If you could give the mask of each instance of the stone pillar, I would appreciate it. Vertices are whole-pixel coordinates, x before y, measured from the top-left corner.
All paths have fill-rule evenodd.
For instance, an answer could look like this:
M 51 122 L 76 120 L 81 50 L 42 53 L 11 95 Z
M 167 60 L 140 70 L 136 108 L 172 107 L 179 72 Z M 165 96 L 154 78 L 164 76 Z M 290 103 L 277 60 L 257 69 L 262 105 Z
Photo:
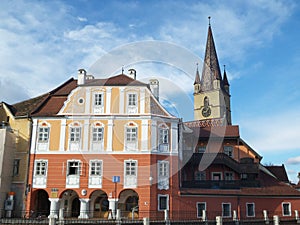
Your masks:
M 265 223 L 265 224 L 269 224 L 269 219 L 267 214 L 267 210 L 263 210 L 263 215 Z
M 110 198 L 108 199 L 109 203 L 109 210 L 111 211 L 111 215 L 113 217 L 109 219 L 115 219 L 116 217 L 116 210 L 118 199 L 112 198 Z
M 58 209 L 57 211 L 58 206 L 59 198 L 49 198 L 50 204 L 50 216 L 49 214 L 48 218 L 53 218 L 57 219 L 58 217 Z
M 90 199 L 81 199 L 83 198 L 79 199 L 80 201 L 80 216 L 79 214 L 78 218 L 83 219 L 87 219 L 89 218 L 88 213 L 89 207 L 88 202 L 89 204 Z
M 223 224 L 222 219 L 222 217 L 221 216 L 217 216 L 216 219 L 216 225 L 222 225 Z
M 274 225 L 279 225 L 280 224 L 280 220 L 278 215 L 274 215 L 273 217 Z

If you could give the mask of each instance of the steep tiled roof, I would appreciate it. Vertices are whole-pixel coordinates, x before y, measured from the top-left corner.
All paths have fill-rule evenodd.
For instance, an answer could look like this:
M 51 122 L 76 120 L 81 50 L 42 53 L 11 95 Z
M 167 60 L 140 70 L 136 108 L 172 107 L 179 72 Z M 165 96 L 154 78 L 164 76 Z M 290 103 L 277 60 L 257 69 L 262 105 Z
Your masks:
M 31 113 L 49 96 L 49 93 L 47 93 L 40 96 L 27 100 L 11 105 L 7 105 L 9 108 L 12 114 L 17 117 L 26 116 L 30 116 Z
M 86 80 L 84 86 L 99 86 L 97 85 L 104 86 L 144 86 L 148 86 L 148 84 L 141 82 L 130 77 L 126 75 L 122 74 L 104 79 L 96 79 Z
M 280 166 L 265 166 L 269 171 L 277 177 L 277 179 L 283 182 L 289 183 L 289 180 L 284 166 L 283 164 Z
M 50 92 L 45 100 L 41 103 L 39 107 L 36 108 L 32 113 L 33 116 L 52 116 L 57 114 L 63 105 L 71 91 L 77 87 L 77 81 L 72 78 L 67 81 L 55 89 Z

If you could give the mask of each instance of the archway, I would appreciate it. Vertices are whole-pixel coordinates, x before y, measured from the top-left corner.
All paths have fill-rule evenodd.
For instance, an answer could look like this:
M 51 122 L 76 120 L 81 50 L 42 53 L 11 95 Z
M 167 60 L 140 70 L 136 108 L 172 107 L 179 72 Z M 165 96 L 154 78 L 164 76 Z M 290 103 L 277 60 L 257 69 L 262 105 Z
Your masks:
M 41 189 L 33 192 L 33 204 L 31 208 L 32 210 L 30 217 L 36 217 L 40 216 L 45 217 L 49 215 L 50 213 L 50 204 L 49 197 L 48 193 L 44 190 L 42 190 Z
M 122 191 L 119 196 L 118 207 L 123 213 L 123 215 L 126 215 L 130 218 L 135 217 L 133 218 L 138 218 L 139 198 L 138 194 L 136 191 L 129 189 Z
M 90 205 L 91 217 L 96 218 L 108 218 L 109 204 L 108 198 L 107 194 L 103 191 L 101 190 L 97 190 L 92 193 L 90 199 Z
M 64 209 L 64 217 L 68 218 L 71 217 L 78 217 L 80 213 L 80 202 L 78 194 L 73 190 L 65 190 L 60 196 L 61 201 L 60 202 L 60 209 Z

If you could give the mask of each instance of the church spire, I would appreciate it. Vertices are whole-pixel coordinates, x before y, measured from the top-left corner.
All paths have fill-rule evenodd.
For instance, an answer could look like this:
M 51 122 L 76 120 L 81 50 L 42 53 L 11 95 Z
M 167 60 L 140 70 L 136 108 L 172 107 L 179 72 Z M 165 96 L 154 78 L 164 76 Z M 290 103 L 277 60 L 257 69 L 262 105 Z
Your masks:
M 194 85 L 196 84 L 200 84 L 200 77 L 198 68 L 198 64 L 197 62 L 197 67 L 196 74 L 195 78 Z
M 209 21 L 208 34 L 207 38 L 205 54 L 204 63 L 202 71 L 201 84 L 201 90 L 204 91 L 212 90 L 213 88 L 213 80 L 217 80 L 221 81 L 222 79 L 219 64 L 215 46 L 211 27 L 210 22 L 210 18 L 209 16 Z

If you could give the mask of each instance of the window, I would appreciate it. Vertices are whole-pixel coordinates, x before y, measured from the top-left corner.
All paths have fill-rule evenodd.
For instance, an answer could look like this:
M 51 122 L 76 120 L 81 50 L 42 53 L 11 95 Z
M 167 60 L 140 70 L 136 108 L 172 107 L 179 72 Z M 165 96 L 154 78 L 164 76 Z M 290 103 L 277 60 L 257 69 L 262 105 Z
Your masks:
M 291 203 L 287 202 L 283 202 L 282 205 L 282 212 L 283 216 L 291 216 Z
M 255 204 L 253 203 L 246 203 L 246 211 L 247 215 L 245 216 L 250 217 L 255 217 Z
M 199 146 L 198 149 L 199 154 L 200 153 L 204 153 L 206 150 L 206 146 Z
M 100 160 L 94 160 L 90 161 L 90 175 L 93 176 L 98 176 L 102 175 L 102 161 Z
M 224 146 L 224 153 L 230 157 L 234 158 L 233 157 L 233 147 L 231 146 Z
M 136 174 L 136 161 L 129 161 L 125 162 L 125 168 L 126 166 L 125 171 L 125 175 L 129 175 L 130 177 L 130 175 L 135 176 Z
M 49 127 L 39 127 L 38 138 L 38 142 L 48 142 L 49 136 Z
M 135 142 L 137 139 L 137 128 L 135 127 L 127 127 L 126 130 L 126 138 L 127 142 Z
M 212 175 L 212 180 L 216 181 L 217 180 L 222 180 L 222 173 L 218 172 L 213 172 Z
M 93 140 L 92 138 L 93 142 L 101 142 L 103 139 L 103 127 L 94 127 L 93 130 L 92 134 L 93 138 Z
M 229 181 L 230 180 L 234 180 L 234 173 L 232 172 L 225 172 L 225 180 Z
M 194 180 L 198 181 L 205 180 L 206 180 L 206 172 L 204 171 L 195 171 L 194 176 Z
M 243 173 L 241 175 L 241 179 L 243 180 L 247 180 L 248 176 L 247 174 Z
M 158 210 L 160 211 L 164 210 L 168 210 L 169 208 L 168 203 L 169 205 L 168 201 L 169 203 L 169 196 L 167 195 L 158 195 Z
M 81 127 L 71 127 L 70 130 L 70 142 L 80 142 Z
M 222 203 L 222 216 L 225 217 L 231 217 L 231 204 L 229 203 Z
M 168 144 L 168 137 L 169 137 L 168 133 L 168 129 L 166 128 L 161 128 L 159 131 L 159 143 L 162 144 Z
M 160 161 L 159 159 L 157 166 L 158 164 L 158 169 L 157 167 L 158 173 L 158 183 L 157 183 L 159 191 L 160 190 L 168 190 L 169 188 L 169 162 L 167 161 Z
M 169 162 L 165 161 L 159 161 L 158 164 L 158 176 L 161 177 L 168 177 L 169 175 Z
M 98 93 L 94 95 L 94 105 L 97 106 L 102 106 L 103 104 L 103 95 L 100 93 Z
M 128 106 L 136 106 L 137 105 L 136 101 L 137 99 L 136 94 L 128 94 Z
M 35 161 L 35 175 L 38 176 L 46 176 L 47 170 L 47 161 L 43 160 L 39 160 Z
M 196 206 L 197 208 L 197 218 L 202 218 L 203 216 L 203 210 L 207 211 L 206 210 L 206 203 L 204 202 L 198 202 Z
M 18 176 L 19 174 L 20 159 L 14 159 L 13 166 L 13 176 Z
M 81 164 L 80 161 L 68 161 L 68 175 L 80 175 Z
M 138 161 L 136 160 L 125 160 L 124 163 L 124 188 L 136 188 L 137 186 L 137 177 Z

